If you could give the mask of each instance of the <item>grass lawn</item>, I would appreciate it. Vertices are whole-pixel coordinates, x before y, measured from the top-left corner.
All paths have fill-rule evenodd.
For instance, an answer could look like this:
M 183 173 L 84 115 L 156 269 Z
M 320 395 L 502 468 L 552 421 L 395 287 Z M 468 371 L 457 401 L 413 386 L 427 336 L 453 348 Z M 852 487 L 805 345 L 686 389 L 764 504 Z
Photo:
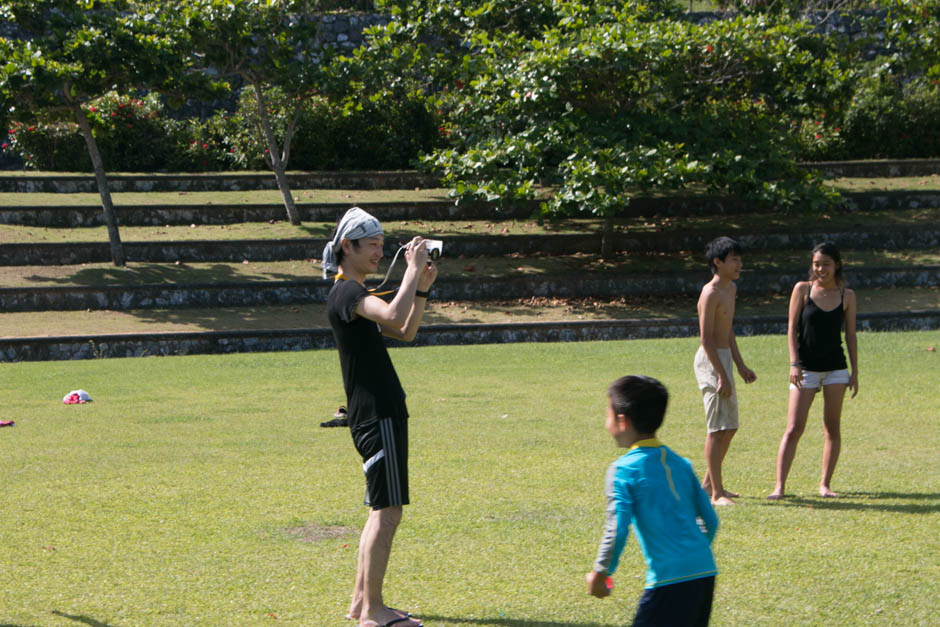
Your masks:
M 704 231 L 754 234 L 811 230 L 825 232 L 865 229 L 879 229 L 925 225 L 932 227 L 940 222 L 940 207 L 908 210 L 874 211 L 842 211 L 823 214 L 803 214 L 793 215 L 766 213 L 647 218 L 643 217 L 618 219 L 616 229 L 630 234 L 651 233 L 674 233 Z M 416 235 L 444 238 L 486 235 L 518 235 L 539 236 L 563 234 L 599 234 L 603 224 L 600 220 L 581 219 L 546 221 L 540 225 L 534 220 L 499 220 L 495 214 L 493 220 L 433 220 L 385 221 L 383 225 L 387 237 L 396 241 L 408 239 Z M 336 224 L 331 222 L 305 222 L 298 226 L 280 220 L 273 222 L 238 223 L 219 225 L 120 226 L 121 241 L 132 242 L 259 239 L 328 238 Z M 46 227 L 0 224 L 0 243 L 51 243 L 106 242 L 108 238 L 106 227 Z
M 319 428 L 344 398 L 335 351 L 0 364 L 3 418 L 18 425 L 0 430 L 4 488 L 0 495 L 1 624 L 21 626 L 343 625 L 364 511 L 359 463 L 346 430 Z M 606 466 L 620 454 L 603 428 L 606 384 L 624 373 L 645 373 L 661 379 L 673 394 L 661 438 L 702 472 L 703 412 L 691 371 L 695 338 L 604 343 L 528 344 L 393 349 L 392 356 L 409 396 L 412 499 L 394 547 L 386 588 L 387 602 L 413 611 L 430 626 L 612 627 L 630 622 L 642 586 L 643 564 L 634 538 L 628 542 L 611 598 L 599 601 L 585 595 L 582 576 L 592 563 L 604 522 L 603 478 Z M 819 406 L 815 406 L 788 483 L 792 498 L 774 504 L 763 499 L 773 485 L 774 457 L 785 419 L 787 362 L 782 336 L 740 337 L 741 353 L 760 379 L 739 389 L 742 425 L 723 467 L 728 487 L 743 493 L 739 507 L 723 509 L 714 548 L 720 569 L 712 625 L 930 625 L 940 611 L 939 479 L 935 471 L 940 435 L 936 426 L 938 356 L 939 332 L 860 335 L 861 393 L 846 404 L 843 416 L 843 451 L 833 486 L 844 498 L 826 501 L 815 496 L 822 447 Z M 95 399 L 88 405 L 64 406 L 60 397 L 80 387 Z
M 164 206 L 169 205 L 192 206 L 235 206 L 257 204 L 283 205 L 283 201 L 280 192 L 275 190 L 212 191 L 118 192 L 112 194 L 112 200 L 115 206 Z M 375 202 L 441 202 L 450 200 L 447 189 L 440 188 L 393 190 L 292 189 L 296 203 L 323 204 L 331 203 L 348 204 Z M 0 206 L 37 206 L 50 207 L 73 206 L 101 206 L 99 193 L 0 192 Z
M 55 311 L 0 313 L 0 337 L 18 337 L 128 333 L 221 331 L 237 330 L 327 328 L 325 304 L 307 304 L 260 307 L 246 307 L 77 311 Z M 426 324 L 466 324 L 546 321 L 667 318 L 687 318 L 695 316 L 695 297 L 675 296 L 622 297 L 617 299 L 535 297 L 517 300 L 476 302 L 431 300 L 423 318 Z M 856 290 L 861 312 L 904 311 L 940 309 L 940 291 L 936 288 L 901 288 Z M 739 295 L 736 310 L 738 316 L 763 315 L 786 316 L 789 295 L 785 294 Z

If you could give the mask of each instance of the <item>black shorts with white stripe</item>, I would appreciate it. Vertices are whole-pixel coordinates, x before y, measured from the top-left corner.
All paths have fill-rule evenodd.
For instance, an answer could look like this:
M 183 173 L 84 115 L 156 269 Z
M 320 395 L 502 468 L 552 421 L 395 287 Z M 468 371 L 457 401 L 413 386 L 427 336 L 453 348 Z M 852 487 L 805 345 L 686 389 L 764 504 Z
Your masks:
M 374 509 L 409 504 L 407 456 L 407 419 L 384 418 L 378 420 L 359 432 L 353 434 L 354 443 L 363 460 L 363 469 L 366 480 L 366 491 L 364 503 Z

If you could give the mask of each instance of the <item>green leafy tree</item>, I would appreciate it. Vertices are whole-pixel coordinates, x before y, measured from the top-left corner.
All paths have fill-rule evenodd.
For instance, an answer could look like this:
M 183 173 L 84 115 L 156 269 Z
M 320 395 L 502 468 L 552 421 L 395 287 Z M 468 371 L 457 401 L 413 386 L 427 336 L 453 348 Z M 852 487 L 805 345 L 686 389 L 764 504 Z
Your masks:
M 541 204 L 543 213 L 551 216 L 589 213 L 606 219 L 601 254 L 610 254 L 613 219 L 636 195 L 694 187 L 786 208 L 830 202 L 831 197 L 816 178 L 796 165 L 787 114 L 825 106 L 843 88 L 847 72 L 826 41 L 812 35 L 810 24 L 780 16 L 745 16 L 698 25 L 682 18 L 673 3 L 605 1 L 587 2 L 548 0 L 536 3 L 541 23 L 537 30 L 511 21 L 523 3 L 508 0 L 422 1 L 393 3 L 392 24 L 372 34 L 371 49 L 360 56 L 373 64 L 385 57 L 400 75 L 430 73 L 440 109 L 449 117 L 446 129 L 450 145 L 427 156 L 425 163 L 441 174 L 459 198 L 480 198 L 505 204 L 533 201 L 547 187 L 551 193 Z M 440 28 L 451 29 L 440 38 L 449 45 L 436 45 L 431 33 Z
M 173 85 L 181 56 L 174 47 L 172 40 L 160 36 L 155 13 L 148 4 L 113 0 L 84 1 L 62 0 L 8 0 L 0 2 L 0 20 L 12 24 L 15 35 L 0 39 L 0 102 L 5 102 L 9 120 L 54 122 L 71 120 L 79 125 L 94 170 L 108 232 L 113 263 L 121 267 L 126 264 L 106 175 L 106 165 L 114 169 L 121 164 L 104 164 L 89 121 L 94 114 L 88 103 L 115 89 L 124 90 Z
M 193 53 L 191 59 L 194 69 L 232 81 L 240 81 L 253 92 L 257 114 L 254 120 L 265 152 L 265 160 L 274 172 L 290 222 L 300 225 L 300 217 L 292 196 L 286 174 L 294 132 L 307 95 L 330 84 L 328 68 L 332 47 L 321 45 L 319 37 L 320 22 L 317 13 L 320 3 L 313 0 L 184 0 L 169 10 L 174 16 L 174 32 L 189 39 Z

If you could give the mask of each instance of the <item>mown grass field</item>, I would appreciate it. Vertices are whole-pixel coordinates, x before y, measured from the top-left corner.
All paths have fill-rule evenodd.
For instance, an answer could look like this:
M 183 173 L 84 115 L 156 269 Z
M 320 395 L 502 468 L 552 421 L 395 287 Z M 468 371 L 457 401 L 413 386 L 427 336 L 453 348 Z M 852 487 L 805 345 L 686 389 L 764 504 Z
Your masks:
M 628 217 L 617 219 L 616 229 L 628 234 L 706 232 L 733 230 L 756 234 L 797 230 L 840 231 L 877 228 L 896 228 L 936 224 L 940 219 L 940 208 L 875 211 L 842 211 L 823 214 L 769 214 L 707 215 L 677 217 Z M 386 236 L 394 241 L 406 240 L 416 235 L 439 237 L 520 235 L 537 236 L 567 234 L 600 234 L 603 221 L 595 219 L 568 219 L 548 220 L 540 224 L 535 220 L 500 219 L 498 212 L 489 220 L 387 220 L 384 225 Z M 264 240 L 329 237 L 335 226 L 335 222 L 305 222 L 295 227 L 282 219 L 272 222 L 237 223 L 217 225 L 120 226 L 122 242 Z M 42 227 L 22 225 L 0 224 L 0 243 L 81 243 L 107 240 L 106 227 Z M 338 214 L 353 203 L 337 205 Z
M 346 430 L 319 428 L 344 398 L 335 351 L 0 364 L 1 419 L 17 421 L 17 427 L 0 429 L 3 476 L 0 534 L 0 624 L 21 627 L 72 625 L 343 625 L 364 513 L 359 465 Z M 703 412 L 690 367 L 697 340 L 689 339 L 567 344 L 527 344 L 393 349 L 392 355 L 410 399 L 412 499 L 394 548 L 386 589 L 388 603 L 411 609 L 429 625 L 612 627 L 629 623 L 642 586 L 643 564 L 634 538 L 629 541 L 611 599 L 587 598 L 581 578 L 591 565 L 603 525 L 603 474 L 620 453 L 602 427 L 607 383 L 625 373 L 645 373 L 661 379 L 673 393 L 661 438 L 702 472 Z M 815 497 L 822 444 L 819 407 L 814 407 L 788 485 L 794 497 L 774 504 L 763 499 L 772 487 L 776 447 L 785 424 L 787 359 L 783 336 L 739 337 L 742 354 L 760 379 L 739 389 L 743 425 L 725 463 L 726 484 L 743 495 L 740 507 L 724 508 L 714 549 L 720 568 L 712 625 L 932 625 L 939 611 L 940 483 L 937 472 L 938 355 L 940 332 L 860 334 L 860 395 L 845 402 L 842 455 L 833 486 L 844 498 L 828 501 Z M 61 396 L 78 387 L 91 393 L 93 404 L 63 406 Z
M 244 191 L 207 191 L 117 192 L 112 195 L 115 206 L 181 204 L 193 205 L 210 204 L 219 205 L 249 203 L 280 204 L 282 200 L 278 189 Z M 292 191 L 296 202 L 309 203 L 348 202 L 431 201 L 447 200 L 450 196 L 449 188 L 415 188 L 407 190 L 366 190 L 308 189 L 298 187 Z M 940 175 L 932 174 L 923 176 L 850 178 L 840 177 L 827 180 L 825 184 L 841 192 L 870 192 L 901 191 L 928 192 L 940 189 Z M 97 206 L 100 202 L 99 194 L 92 192 L 71 193 L 27 192 L 8 192 L 1 195 L 6 206 L 41 206 L 86 205 Z M 691 185 L 683 190 L 663 190 L 642 193 L 653 197 L 663 197 L 712 194 L 700 186 Z M 21 171 L 2 173 L 6 177 L 47 177 L 68 176 L 74 173 Z M 551 193 L 551 188 L 541 188 L 539 194 L 546 195 Z M 144 173 L 149 177 L 153 173 Z M 134 173 L 119 173 L 129 175 Z

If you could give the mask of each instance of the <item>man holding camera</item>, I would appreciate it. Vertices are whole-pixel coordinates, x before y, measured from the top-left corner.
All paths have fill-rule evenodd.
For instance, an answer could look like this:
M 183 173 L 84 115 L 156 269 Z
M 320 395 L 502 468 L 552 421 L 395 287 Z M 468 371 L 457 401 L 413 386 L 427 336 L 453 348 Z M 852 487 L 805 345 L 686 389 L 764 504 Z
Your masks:
M 407 410 L 404 392 L 391 361 L 382 336 L 412 342 L 420 325 L 430 288 L 437 276 L 437 269 L 429 260 L 426 240 L 417 236 L 404 247 L 407 267 L 397 292 L 389 302 L 370 293 L 364 285 L 367 275 L 376 272 L 383 254 L 384 236 L 379 221 L 360 208 L 351 208 L 340 220 L 323 254 L 324 274 L 334 271 L 336 281 L 328 297 L 327 310 L 340 356 L 350 429 L 354 444 L 362 459 L 366 482 L 365 504 L 371 508 L 361 536 L 355 585 L 348 618 L 357 619 L 361 627 L 420 627 L 422 623 L 405 612 L 387 607 L 382 599 L 382 587 L 394 535 L 402 517 L 403 505 L 409 503 L 407 467 Z

